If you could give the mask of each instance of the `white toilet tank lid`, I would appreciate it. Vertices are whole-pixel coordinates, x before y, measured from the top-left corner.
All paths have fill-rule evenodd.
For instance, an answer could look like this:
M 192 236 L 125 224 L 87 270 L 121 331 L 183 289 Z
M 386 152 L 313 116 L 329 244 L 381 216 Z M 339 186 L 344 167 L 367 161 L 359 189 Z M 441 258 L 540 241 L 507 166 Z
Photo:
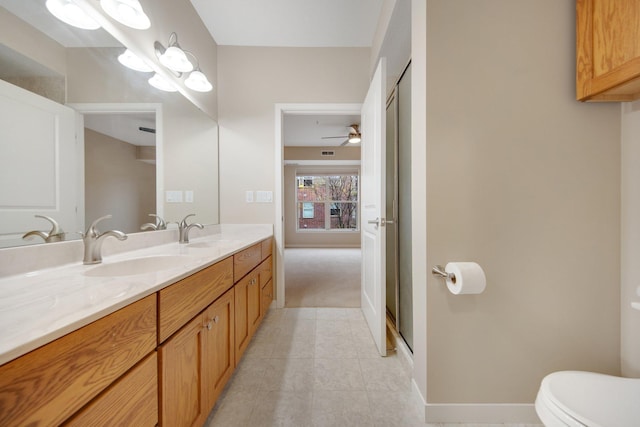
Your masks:
M 541 391 L 545 396 L 566 413 L 588 427 L 640 427 L 640 379 L 624 378 L 595 373 L 578 371 L 560 371 L 548 375 L 542 380 Z

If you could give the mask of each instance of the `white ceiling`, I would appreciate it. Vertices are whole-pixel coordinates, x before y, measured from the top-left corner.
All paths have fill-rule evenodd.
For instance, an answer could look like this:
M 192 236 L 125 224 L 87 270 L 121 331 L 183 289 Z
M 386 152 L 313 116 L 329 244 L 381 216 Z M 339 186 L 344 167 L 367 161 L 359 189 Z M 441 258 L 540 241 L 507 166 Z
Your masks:
M 382 5 L 382 0 L 190 0 L 217 44 L 240 46 L 350 47 L 371 47 Z M 61 23 L 45 9 L 44 1 L 26 0 L 0 0 L 0 5 L 40 30 L 66 47 L 107 47 L 119 46 L 118 42 L 102 29 L 91 31 L 79 30 Z M 321 139 L 325 136 L 346 136 L 349 132 L 349 125 L 360 122 L 359 116 L 311 115 L 285 115 L 284 128 L 285 146 L 340 146 L 345 140 L 341 138 Z M 138 126 L 156 127 L 152 125 L 139 124 L 141 120 L 148 123 L 149 118 L 117 115 L 95 115 L 86 117 L 85 122 L 87 126 L 97 131 L 136 145 L 148 145 L 153 134 L 137 131 Z M 18 66 L 17 59 L 11 61 L 5 56 L 4 64 Z
M 155 146 L 155 133 L 146 132 L 139 129 L 141 127 L 151 129 L 155 129 L 155 113 L 109 113 L 107 114 L 98 113 L 94 114 L 84 114 L 84 126 L 99 133 L 110 136 L 116 139 L 127 142 L 133 145 L 142 146 Z
M 284 116 L 283 125 L 284 146 L 300 146 L 307 147 L 311 146 L 330 147 L 341 146 L 347 138 L 352 124 L 360 124 L 360 116 L 356 115 L 303 115 L 288 114 Z M 336 137 L 340 138 L 322 139 L 326 137 Z M 349 144 L 349 146 L 358 146 L 361 144 Z
M 203 0 L 190 0 L 194 7 L 218 45 L 251 46 L 314 47 L 371 47 L 382 5 L 384 0 Z

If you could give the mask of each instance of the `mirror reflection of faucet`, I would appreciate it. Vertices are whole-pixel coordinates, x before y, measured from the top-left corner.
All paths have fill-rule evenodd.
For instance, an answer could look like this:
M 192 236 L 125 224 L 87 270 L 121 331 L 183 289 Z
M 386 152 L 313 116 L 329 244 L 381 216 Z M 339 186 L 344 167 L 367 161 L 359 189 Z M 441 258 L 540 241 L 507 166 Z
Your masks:
M 189 214 L 182 219 L 178 224 L 179 232 L 179 243 L 184 244 L 189 243 L 189 232 L 192 227 L 196 227 L 200 229 L 204 228 L 202 224 L 198 223 L 187 224 L 186 219 L 196 214 Z
M 51 230 L 47 233 L 42 231 L 37 230 L 29 231 L 21 237 L 26 240 L 34 236 L 41 237 L 46 243 L 59 242 L 64 240 L 65 235 L 64 231 L 60 228 L 58 223 L 52 218 L 47 216 L 37 215 L 33 215 L 37 218 L 42 218 L 50 222 L 52 226 Z
M 163 218 L 155 214 L 148 214 L 148 216 L 153 217 L 155 217 L 155 223 L 146 223 L 141 226 L 141 230 L 145 231 L 148 230 L 166 230 L 167 226 L 167 225 Z
M 127 239 L 127 235 L 120 231 L 116 230 L 111 230 L 101 233 L 97 230 L 96 225 L 101 221 L 105 219 L 112 218 L 112 215 L 106 215 L 95 220 L 83 235 L 84 249 L 84 257 L 83 261 L 84 265 L 101 263 L 102 259 L 101 250 L 102 244 L 106 238 L 111 236 L 123 241 Z

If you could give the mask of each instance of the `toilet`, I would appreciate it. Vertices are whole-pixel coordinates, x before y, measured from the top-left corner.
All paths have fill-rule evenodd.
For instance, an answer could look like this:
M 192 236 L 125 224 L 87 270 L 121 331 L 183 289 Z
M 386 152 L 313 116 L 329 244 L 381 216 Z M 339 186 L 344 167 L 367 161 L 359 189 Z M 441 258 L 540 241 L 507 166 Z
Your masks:
M 595 373 L 579 371 L 560 371 L 547 375 L 542 381 L 535 403 L 536 412 L 546 427 L 640 427 L 640 379 L 618 377 Z

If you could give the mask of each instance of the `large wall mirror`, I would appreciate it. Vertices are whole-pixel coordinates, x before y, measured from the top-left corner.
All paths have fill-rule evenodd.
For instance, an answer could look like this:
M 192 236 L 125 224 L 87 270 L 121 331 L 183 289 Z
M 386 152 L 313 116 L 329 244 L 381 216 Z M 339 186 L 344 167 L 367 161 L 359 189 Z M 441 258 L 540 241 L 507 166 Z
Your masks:
M 53 217 L 66 232 L 65 240 L 78 239 L 89 223 L 101 216 L 111 214 L 113 218 L 104 222 L 100 229 L 119 229 L 127 233 L 140 232 L 141 225 L 155 221 L 149 214 L 160 214 L 167 222 L 176 221 L 194 212 L 196 221 L 206 224 L 218 224 L 218 131 L 216 122 L 178 93 L 161 92 L 147 84 L 150 75 L 125 68 L 116 60 L 125 48 L 104 30 L 81 30 L 70 27 L 50 15 L 42 1 L 0 0 L 0 111 L 5 118 L 0 127 L 0 248 L 45 242 L 39 235 L 23 240 L 22 235 L 33 230 L 48 232 L 51 227 L 48 221 L 35 215 Z

